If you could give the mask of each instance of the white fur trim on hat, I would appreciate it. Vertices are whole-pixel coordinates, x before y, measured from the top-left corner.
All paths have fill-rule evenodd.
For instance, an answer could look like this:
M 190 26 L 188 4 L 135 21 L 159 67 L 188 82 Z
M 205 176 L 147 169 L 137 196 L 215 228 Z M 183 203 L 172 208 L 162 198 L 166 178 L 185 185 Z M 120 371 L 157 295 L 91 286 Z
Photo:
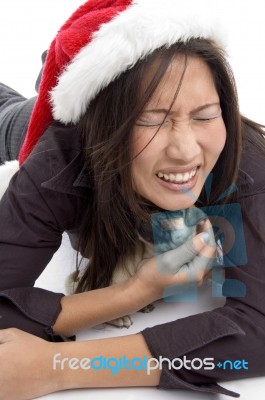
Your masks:
M 13 161 L 5 162 L 5 164 L 0 165 L 0 200 L 8 187 L 10 181 L 12 177 L 19 169 L 19 162 L 16 160 Z
M 221 2 L 216 0 L 134 0 L 126 10 L 120 13 L 109 22 L 101 25 L 98 31 L 94 33 L 92 40 L 80 50 L 60 76 L 57 85 L 50 93 L 53 113 L 54 118 L 64 123 L 77 122 L 87 108 L 90 102 L 98 93 L 123 72 L 135 65 L 138 60 L 143 58 L 162 46 L 169 46 L 180 40 L 185 41 L 191 38 L 210 38 L 222 45 L 224 32 L 221 33 L 218 27 L 218 9 Z

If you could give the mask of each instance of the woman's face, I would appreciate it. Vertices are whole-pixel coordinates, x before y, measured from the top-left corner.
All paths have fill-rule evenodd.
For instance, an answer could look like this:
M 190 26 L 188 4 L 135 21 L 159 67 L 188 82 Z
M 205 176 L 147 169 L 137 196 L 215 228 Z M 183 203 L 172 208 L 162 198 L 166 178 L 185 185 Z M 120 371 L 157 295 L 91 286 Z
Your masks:
M 211 71 L 206 63 L 198 57 L 188 57 L 188 63 L 178 95 L 172 107 L 171 104 L 179 84 L 185 61 L 184 56 L 178 56 L 172 62 L 154 94 L 137 121 L 133 131 L 133 157 L 137 156 L 132 163 L 133 188 L 141 196 L 162 209 L 171 210 L 185 209 L 191 207 L 199 196 L 208 175 L 212 170 L 218 158 L 224 147 L 226 139 L 226 130 L 222 116 L 218 97 Z M 143 85 L 143 91 L 153 75 L 151 70 Z M 169 115 L 165 118 L 168 111 Z

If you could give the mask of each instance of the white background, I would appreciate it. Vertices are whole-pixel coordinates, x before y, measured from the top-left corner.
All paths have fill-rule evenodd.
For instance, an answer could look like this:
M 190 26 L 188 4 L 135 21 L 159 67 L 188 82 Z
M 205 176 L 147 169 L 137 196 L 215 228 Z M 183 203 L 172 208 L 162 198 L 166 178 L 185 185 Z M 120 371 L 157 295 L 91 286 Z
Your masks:
M 34 88 L 35 81 L 41 66 L 40 56 L 43 50 L 47 48 L 60 26 L 83 1 L 79 0 L 0 0 L 0 80 L 28 97 L 35 95 Z M 223 0 L 220 20 L 224 21 L 227 37 L 228 51 L 237 82 L 240 102 L 242 113 L 259 122 L 265 123 L 264 105 L 265 81 L 265 30 L 263 4 L 264 0 Z M 155 311 L 147 317 L 142 314 L 138 314 L 134 317 L 135 323 L 129 332 L 121 332 L 109 327 L 100 331 L 96 329 L 83 332 L 78 336 L 79 340 L 138 332 L 145 327 L 146 319 L 152 325 L 199 312 L 216 307 L 222 303 L 222 299 L 212 299 L 208 292 L 200 297 L 198 303 L 190 305 L 184 305 L 177 313 L 174 305 L 164 304 L 158 304 Z M 124 400 L 142 399 L 148 397 L 155 399 L 180 400 L 184 399 L 189 400 L 211 399 L 222 400 L 228 398 L 223 396 L 215 396 L 183 391 L 159 391 L 155 389 L 134 389 L 79 390 L 49 395 L 44 399 L 83 399 L 90 398 L 102 400 L 115 398 Z M 54 291 L 63 291 L 65 273 L 74 268 L 74 254 L 65 236 L 62 246 L 38 281 L 38 285 Z M 230 389 L 241 393 L 241 400 L 246 400 L 250 398 L 254 400 L 264 398 L 261 391 L 265 384 L 265 378 L 258 378 L 241 381 L 227 382 L 223 385 Z M 202 0 L 202 13 L 207 11 Z

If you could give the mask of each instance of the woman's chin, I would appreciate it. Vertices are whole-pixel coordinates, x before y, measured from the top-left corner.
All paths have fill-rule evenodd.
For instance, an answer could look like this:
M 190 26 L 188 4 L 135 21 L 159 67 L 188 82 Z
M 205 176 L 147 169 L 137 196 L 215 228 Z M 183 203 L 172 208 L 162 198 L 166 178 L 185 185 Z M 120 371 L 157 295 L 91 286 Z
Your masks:
M 171 211 L 181 210 L 189 208 L 194 206 L 194 205 L 197 200 L 198 199 L 196 199 L 192 200 L 183 202 L 175 203 L 166 202 L 154 204 L 155 203 L 150 203 L 150 208 L 149 208 L 152 212 Z
M 175 198 L 173 199 L 163 198 L 157 199 L 153 199 L 153 201 L 150 199 L 144 199 L 142 196 L 142 203 L 148 211 L 148 212 L 152 213 L 164 211 L 173 211 L 186 209 L 194 206 L 194 205 L 198 199 L 199 195 L 197 197 L 194 193 L 192 197 L 186 196 L 181 199 L 179 197 L 177 202 Z
M 192 204 L 180 206 L 181 205 L 175 206 L 171 206 L 173 207 L 167 206 L 169 207 L 160 208 L 161 211 L 174 211 L 187 209 L 194 206 L 194 203 L 192 203 Z

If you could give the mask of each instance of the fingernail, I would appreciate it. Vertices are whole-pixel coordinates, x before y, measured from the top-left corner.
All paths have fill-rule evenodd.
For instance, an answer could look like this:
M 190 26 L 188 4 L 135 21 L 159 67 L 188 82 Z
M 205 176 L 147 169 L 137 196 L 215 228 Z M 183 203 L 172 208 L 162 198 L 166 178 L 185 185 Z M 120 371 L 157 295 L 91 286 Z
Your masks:
M 203 244 L 208 244 L 210 240 L 210 236 L 208 232 L 203 232 L 200 236 L 201 240 Z

